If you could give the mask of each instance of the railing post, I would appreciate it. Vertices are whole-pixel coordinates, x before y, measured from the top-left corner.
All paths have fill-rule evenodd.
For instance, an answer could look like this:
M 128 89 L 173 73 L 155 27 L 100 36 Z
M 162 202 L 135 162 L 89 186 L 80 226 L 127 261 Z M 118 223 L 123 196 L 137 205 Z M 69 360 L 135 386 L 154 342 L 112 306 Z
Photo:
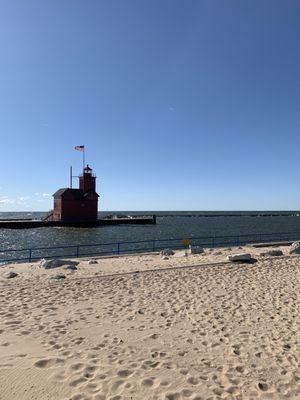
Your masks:
M 78 259 L 79 255 L 79 245 L 77 245 L 76 250 L 76 256 Z
M 29 249 L 29 262 L 31 262 L 32 258 L 32 249 Z
M 118 254 L 120 254 L 120 243 L 118 243 L 117 255 Z
M 155 252 L 155 240 L 153 240 L 152 244 L 153 252 Z

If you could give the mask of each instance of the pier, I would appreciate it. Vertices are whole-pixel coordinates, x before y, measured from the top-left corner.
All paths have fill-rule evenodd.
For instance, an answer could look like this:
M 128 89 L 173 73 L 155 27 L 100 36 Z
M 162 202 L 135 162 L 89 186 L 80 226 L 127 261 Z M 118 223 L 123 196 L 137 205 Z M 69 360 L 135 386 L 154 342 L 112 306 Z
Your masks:
M 141 216 L 131 217 L 131 216 L 120 218 L 105 218 L 94 220 L 79 220 L 75 221 L 53 220 L 32 220 L 28 219 L 16 220 L 0 220 L 0 229 L 4 228 L 9 229 L 28 229 L 44 227 L 78 227 L 83 228 L 103 226 L 112 225 L 120 225 L 122 224 L 139 225 L 156 224 L 156 215 L 151 216 Z

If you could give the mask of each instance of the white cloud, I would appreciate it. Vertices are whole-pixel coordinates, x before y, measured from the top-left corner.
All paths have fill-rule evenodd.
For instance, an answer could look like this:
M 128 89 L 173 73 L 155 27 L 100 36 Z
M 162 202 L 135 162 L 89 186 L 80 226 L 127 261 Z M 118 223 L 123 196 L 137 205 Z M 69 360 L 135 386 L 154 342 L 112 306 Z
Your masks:
M 170 112 L 174 112 L 175 110 L 175 108 L 171 106 L 168 108 Z
M 7 196 L 0 196 L 0 211 L 23 211 L 29 209 L 40 209 L 40 207 L 49 208 L 51 200 L 51 195 L 47 193 L 40 193 L 36 192 L 35 194 L 29 195 L 17 196 L 13 197 Z
M 1 196 L 3 197 L 0 197 L 0 204 L 14 204 L 15 200 L 16 199 L 11 199 L 5 196 Z
M 19 198 L 18 196 L 16 200 L 22 202 L 24 202 L 28 200 L 29 199 L 31 198 L 28 196 L 20 196 Z
M 8 196 L 3 196 L 1 197 L 0 198 L 0 204 L 7 205 L 13 205 L 11 204 L 20 205 L 26 205 L 27 201 L 30 199 L 30 196 L 21 196 L 13 198 L 7 197 Z

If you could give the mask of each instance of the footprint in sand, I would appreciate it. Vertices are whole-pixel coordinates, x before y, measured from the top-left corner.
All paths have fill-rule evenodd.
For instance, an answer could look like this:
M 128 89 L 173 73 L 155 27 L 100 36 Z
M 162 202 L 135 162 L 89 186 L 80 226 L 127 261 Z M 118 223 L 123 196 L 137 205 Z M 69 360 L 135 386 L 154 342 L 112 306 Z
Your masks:
M 268 386 L 267 384 L 263 382 L 259 382 L 258 384 L 258 388 L 262 391 L 266 391 L 268 390 Z
M 178 371 L 183 375 L 187 375 L 188 373 L 188 369 L 184 368 L 182 368 Z
M 83 369 L 84 365 L 85 364 L 79 363 L 75 363 L 77 364 L 72 364 L 70 367 L 71 370 L 74 371 L 79 371 Z
M 197 385 L 199 384 L 199 380 L 195 377 L 192 376 L 188 378 L 187 381 L 189 383 L 192 385 Z
M 179 400 L 181 397 L 180 393 L 167 393 L 165 396 L 165 400 Z
M 193 392 L 191 390 L 187 389 L 183 389 L 181 392 L 182 397 L 185 398 L 190 398 L 192 396 Z
M 124 378 L 126 378 L 130 376 L 130 374 L 131 376 L 133 372 L 129 370 L 119 370 L 117 373 L 118 376 Z
M 57 358 L 54 358 L 50 359 L 44 359 L 38 360 L 38 361 L 34 363 L 34 367 L 35 366 L 39 368 L 49 368 L 58 365 L 63 365 L 65 361 L 63 359 Z
M 31 333 L 28 331 L 24 330 L 19 333 L 22 335 L 28 335 Z
M 83 374 L 85 378 L 91 379 L 94 375 L 94 371 L 95 373 L 96 367 L 94 366 L 87 366 L 84 370 Z
M 72 380 L 69 382 L 69 386 L 73 387 L 77 387 L 86 382 L 88 380 L 86 379 L 87 378 L 82 377 Z
M 116 380 L 112 382 L 111 389 L 112 392 L 114 393 L 120 390 L 123 385 L 125 381 L 120 379 L 121 380 Z
M 149 338 L 153 339 L 157 339 L 160 335 L 156 333 L 153 334 L 149 336 L 151 337 Z
M 154 382 L 153 379 L 149 378 L 148 379 L 144 379 L 141 381 L 141 385 L 146 387 L 150 387 L 153 386 Z

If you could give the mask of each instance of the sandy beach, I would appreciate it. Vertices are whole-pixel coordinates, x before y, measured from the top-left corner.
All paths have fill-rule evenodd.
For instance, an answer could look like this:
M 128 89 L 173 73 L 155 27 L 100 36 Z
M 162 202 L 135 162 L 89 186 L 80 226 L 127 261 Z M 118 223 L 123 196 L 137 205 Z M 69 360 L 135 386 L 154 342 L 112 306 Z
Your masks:
M 288 255 L 288 247 L 282 247 L 284 257 L 268 257 L 259 255 L 266 249 L 245 248 L 206 249 L 204 254 L 183 256 L 182 251 L 163 260 L 159 254 L 138 255 L 95 259 L 97 264 L 89 264 L 87 260 L 79 260 L 78 271 L 60 269 L 46 270 L 39 267 L 39 263 L 7 265 L 0 268 L 0 400 L 7 400 L 88 400 L 126 400 L 147 399 L 156 400 L 269 399 L 300 399 L 299 330 L 300 255 Z M 227 262 L 227 255 L 249 251 L 258 262 L 251 264 Z M 19 274 L 10 280 L 3 276 L 11 270 Z M 55 280 L 48 277 L 64 273 L 65 279 Z

